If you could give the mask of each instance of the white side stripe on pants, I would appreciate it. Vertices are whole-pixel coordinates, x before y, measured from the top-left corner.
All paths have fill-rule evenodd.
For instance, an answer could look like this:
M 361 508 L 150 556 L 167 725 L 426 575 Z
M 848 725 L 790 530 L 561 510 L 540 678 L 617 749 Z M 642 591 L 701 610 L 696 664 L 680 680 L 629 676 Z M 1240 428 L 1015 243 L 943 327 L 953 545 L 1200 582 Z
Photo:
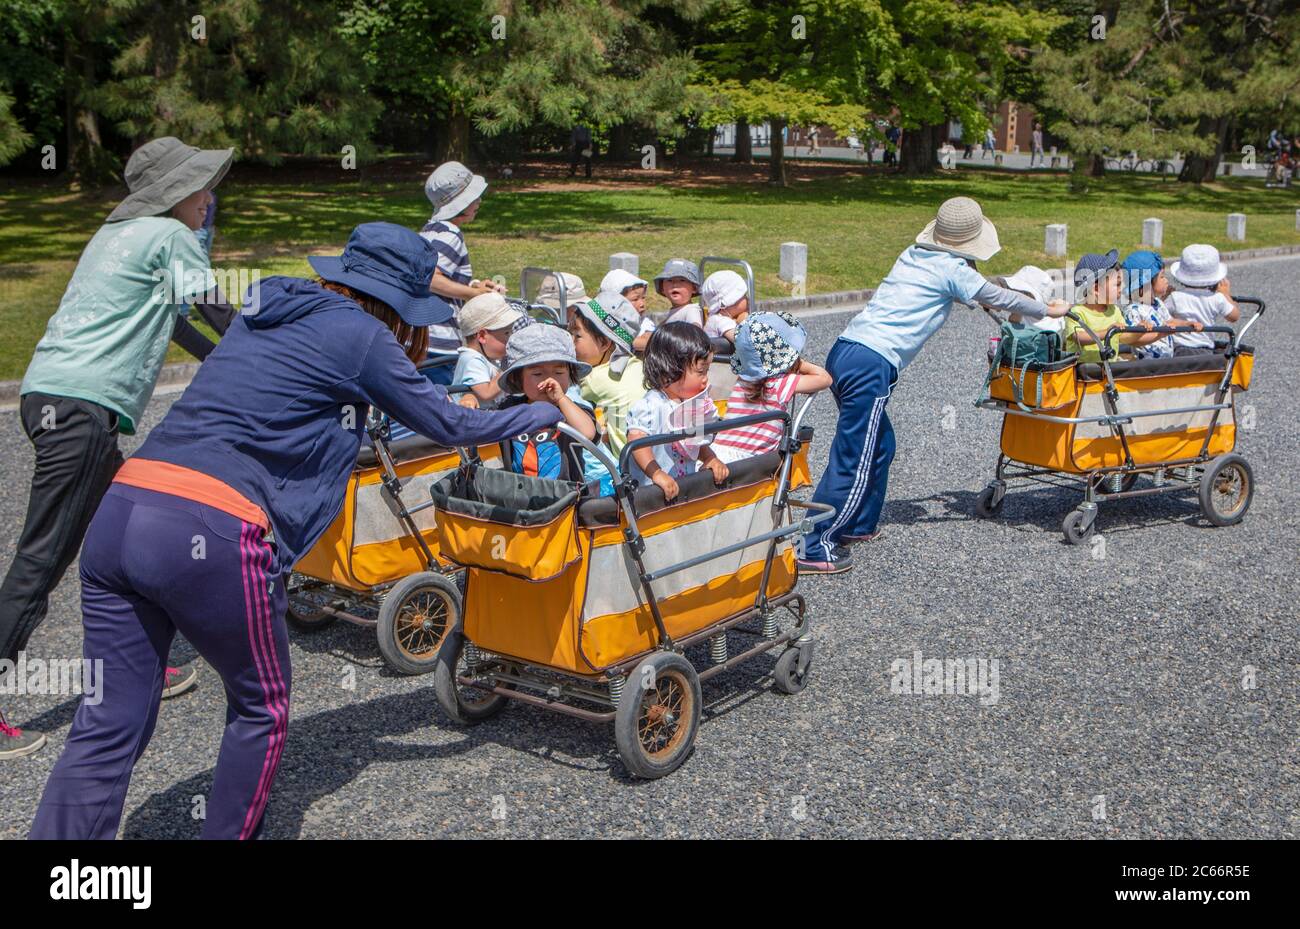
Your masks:
M 819 537 L 828 561 L 834 561 L 830 536 L 842 526 L 857 509 L 869 483 L 875 454 L 876 439 L 880 417 L 890 395 L 886 395 L 882 397 L 878 397 L 873 405 L 869 427 L 862 455 L 859 461 L 853 484 L 843 505 L 826 530 Z

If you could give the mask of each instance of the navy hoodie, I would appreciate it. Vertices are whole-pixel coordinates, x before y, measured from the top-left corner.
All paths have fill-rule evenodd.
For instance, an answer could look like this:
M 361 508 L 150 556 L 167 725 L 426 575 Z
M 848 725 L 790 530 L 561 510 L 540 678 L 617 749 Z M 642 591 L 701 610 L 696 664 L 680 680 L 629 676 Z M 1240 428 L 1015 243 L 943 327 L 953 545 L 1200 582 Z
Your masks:
M 133 457 L 173 463 L 218 478 L 261 507 L 269 519 L 276 541 L 278 568 L 291 568 L 314 544 L 340 511 L 348 477 L 354 465 L 371 404 L 435 441 L 450 446 L 473 446 L 552 426 L 563 418 L 555 406 L 542 402 L 520 406 L 508 412 L 487 412 L 461 407 L 417 371 L 387 327 L 352 301 L 307 280 L 274 276 L 261 281 L 257 313 L 238 316 L 191 383 Z

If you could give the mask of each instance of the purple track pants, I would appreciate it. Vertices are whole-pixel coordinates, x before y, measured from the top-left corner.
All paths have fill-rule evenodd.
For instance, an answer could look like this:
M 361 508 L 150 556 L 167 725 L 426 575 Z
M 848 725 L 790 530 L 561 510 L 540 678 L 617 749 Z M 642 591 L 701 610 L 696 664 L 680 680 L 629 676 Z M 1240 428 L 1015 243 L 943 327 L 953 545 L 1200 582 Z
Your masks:
M 36 839 L 112 839 L 117 833 L 132 770 L 149 743 L 158 713 L 165 666 L 172 640 L 178 629 L 222 679 L 228 702 L 225 728 L 202 828 L 202 838 L 247 839 L 260 835 L 263 816 L 287 736 L 291 671 L 284 620 L 286 598 L 271 544 L 263 540 L 263 529 L 215 508 L 179 497 L 113 483 L 89 526 L 81 559 L 85 659 L 103 659 L 102 702 L 80 705 L 63 752 L 49 778 L 29 837 Z

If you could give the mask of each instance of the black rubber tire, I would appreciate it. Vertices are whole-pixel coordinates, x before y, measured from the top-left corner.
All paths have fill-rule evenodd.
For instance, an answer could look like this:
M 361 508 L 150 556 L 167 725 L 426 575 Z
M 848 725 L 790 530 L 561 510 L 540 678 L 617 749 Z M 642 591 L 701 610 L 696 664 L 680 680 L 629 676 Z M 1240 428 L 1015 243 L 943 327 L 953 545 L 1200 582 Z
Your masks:
M 992 504 L 996 489 L 993 485 L 987 485 L 978 495 L 975 504 L 975 512 L 978 517 L 984 519 L 996 518 L 1000 513 L 1005 499 L 1005 495 L 999 499 L 996 504 Z
M 810 642 L 803 645 L 790 645 L 779 656 L 773 672 L 774 687 L 783 693 L 790 695 L 798 694 L 805 688 L 811 675 L 812 646 Z M 800 673 L 800 653 L 803 649 L 808 651 L 808 656 L 803 669 Z
M 668 775 L 682 765 L 691 752 L 698 728 L 702 701 L 698 675 L 689 661 L 677 653 L 660 651 L 648 657 L 629 675 L 616 712 L 615 737 L 618 752 L 628 772 L 638 778 L 655 779 Z M 678 712 L 665 722 L 662 718 L 674 708 Z M 659 744 L 662 740 L 662 748 L 647 748 Z
M 286 614 L 286 620 L 289 626 L 299 632 L 313 633 L 321 631 L 337 622 L 337 617 L 324 612 L 318 608 L 314 608 L 309 601 L 298 599 L 294 594 L 290 594 L 287 601 Z
M 1082 544 L 1094 533 L 1096 526 L 1095 517 L 1085 530 L 1081 528 L 1085 515 L 1083 511 L 1076 509 L 1066 515 L 1062 522 L 1062 531 L 1067 543 L 1074 545 Z
M 1213 526 L 1224 527 L 1237 524 L 1245 517 L 1253 499 L 1254 485 L 1253 470 L 1243 456 L 1231 453 L 1214 458 L 1206 467 L 1201 478 L 1198 496 L 1203 515 Z M 1233 508 L 1225 512 L 1220 509 L 1219 492 L 1223 489 L 1225 481 L 1235 481 L 1241 488 L 1240 497 Z
M 459 621 L 443 638 L 433 674 L 433 682 L 436 700 L 443 711 L 453 722 L 463 725 L 470 725 L 485 721 L 499 714 L 510 700 L 506 697 L 470 687 L 462 687 L 456 679 L 466 643 Z
M 386 663 L 400 674 L 414 676 L 432 672 L 437 665 L 441 643 L 450 629 L 459 625 L 461 612 L 460 592 L 452 579 L 435 572 L 421 572 L 402 579 L 387 592 L 379 611 L 376 630 L 379 649 Z

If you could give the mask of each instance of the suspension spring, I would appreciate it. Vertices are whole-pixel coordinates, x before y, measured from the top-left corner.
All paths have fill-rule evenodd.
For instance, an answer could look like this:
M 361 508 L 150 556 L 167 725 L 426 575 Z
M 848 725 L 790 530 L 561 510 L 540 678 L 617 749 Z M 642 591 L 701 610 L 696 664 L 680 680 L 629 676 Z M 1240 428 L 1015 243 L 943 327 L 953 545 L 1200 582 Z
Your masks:
M 728 655 L 728 645 L 726 632 L 722 631 L 717 633 L 709 639 L 709 647 L 710 659 L 715 664 L 721 664 L 727 661 Z
M 621 676 L 615 676 L 610 678 L 609 683 L 609 695 L 612 705 L 617 708 L 621 700 L 624 688 L 625 678 Z
M 769 610 L 764 612 L 763 617 L 762 630 L 761 635 L 766 638 L 774 638 L 779 632 L 778 621 L 774 611 Z

